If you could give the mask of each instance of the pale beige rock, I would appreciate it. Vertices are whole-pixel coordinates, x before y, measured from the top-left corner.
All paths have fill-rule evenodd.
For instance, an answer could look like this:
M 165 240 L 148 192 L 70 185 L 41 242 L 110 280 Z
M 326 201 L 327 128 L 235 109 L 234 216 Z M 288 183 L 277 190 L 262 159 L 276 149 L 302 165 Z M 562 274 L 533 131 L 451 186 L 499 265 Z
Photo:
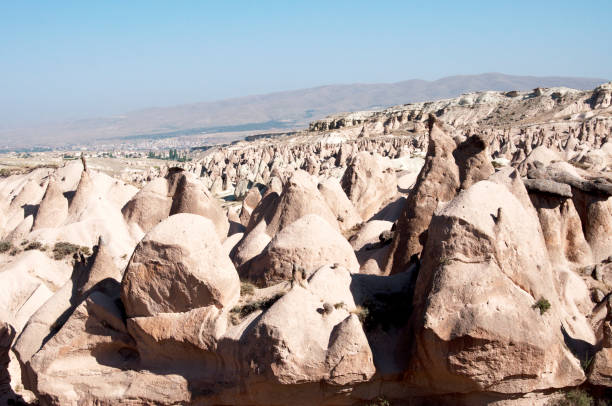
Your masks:
M 151 316 L 160 313 L 184 312 L 195 308 L 213 305 L 220 307 L 230 307 L 238 300 L 240 287 L 237 273 L 218 240 L 215 228 L 211 221 L 201 216 L 183 213 L 169 217 L 150 231 L 138 245 L 125 272 L 122 282 L 122 298 L 128 317 L 138 317 Z
M 394 197 L 397 192 L 397 180 L 393 170 L 383 164 L 380 156 L 371 154 L 367 152 L 361 152 L 354 156 L 349 164 L 347 169 L 342 178 L 342 187 L 349 199 L 354 205 L 362 219 L 366 220 L 373 216 L 384 204 L 388 200 Z
M 15 344 L 15 350 L 21 364 L 27 363 L 44 342 L 47 337 L 63 323 L 72 310 L 94 290 L 105 291 L 112 291 L 118 288 L 121 278 L 121 274 L 113 260 L 106 243 L 101 237 L 95 253 L 89 263 L 83 259 L 75 265 L 71 278 L 56 292 L 30 317 L 21 334 Z
M 52 178 L 49 182 L 43 198 L 38 209 L 34 222 L 33 229 L 53 227 L 56 227 L 62 224 L 68 215 L 68 202 L 64 195 L 58 182 Z
M 105 404 L 122 405 L 145 404 L 168 405 L 184 404 L 190 401 L 187 379 L 171 371 L 160 374 L 140 369 L 134 341 L 128 334 L 121 318 L 121 311 L 115 304 L 113 298 L 96 291 L 85 301 L 78 306 L 64 325 L 35 355 L 27 367 L 25 385 L 33 390 L 41 399 L 49 399 L 49 404 L 73 406 L 84 404 Z
M 242 239 L 244 235 L 244 233 L 237 233 L 230 235 L 222 244 L 223 249 L 226 254 L 226 255 L 231 256 L 230 255 L 236 246 Z
M 267 224 L 266 233 L 271 236 L 275 236 L 280 231 L 290 224 L 309 214 L 314 214 L 327 221 L 330 226 L 335 229 L 339 229 L 337 218 L 332 212 L 317 187 L 310 175 L 303 171 L 296 171 L 285 183 L 277 205 Z
M 362 222 L 362 220 L 359 214 L 344 192 L 338 180 L 333 178 L 329 178 L 319 183 L 318 188 L 319 192 L 320 192 L 334 215 L 336 215 L 340 229 L 344 231 L 353 229 L 358 224 Z
M 233 262 L 237 268 L 239 268 L 247 263 L 261 253 L 266 247 L 272 239 L 269 235 L 259 229 L 255 229 L 248 233 L 243 238 L 233 249 L 230 253 Z M 265 224 L 263 222 L 260 228 L 264 228 Z
M 592 364 L 589 375 L 589 383 L 600 386 L 607 387 L 607 388 L 612 387 L 612 348 L 603 348 L 597 352 L 592 360 Z
M 240 223 L 245 226 L 248 226 L 251 214 L 259 202 L 261 201 L 262 197 L 257 187 L 252 187 L 246 194 L 242 204 L 239 217 Z
M 534 166 L 535 162 L 540 162 L 543 166 L 547 166 L 551 163 L 555 161 L 561 161 L 563 160 L 561 156 L 558 152 L 552 150 L 544 146 L 539 146 L 532 151 L 518 167 L 518 169 L 522 176 L 526 175 L 528 170 Z
M 578 360 L 567 349 L 561 331 L 560 317 L 563 313 L 544 242 L 537 219 L 530 217 L 520 202 L 505 187 L 483 180 L 461 193 L 434 217 L 430 226 L 426 248 L 415 291 L 415 298 L 417 354 L 414 367 L 417 372 L 411 379 L 438 392 L 454 392 L 492 391 L 504 393 L 526 393 L 534 390 L 578 385 L 585 379 Z M 546 298 L 552 307 L 543 315 L 532 306 L 541 298 Z
M 303 268 L 308 275 L 324 265 L 337 263 L 356 273 L 360 268 L 351 246 L 338 231 L 333 228 L 321 217 L 311 214 L 303 217 L 286 227 L 275 236 L 262 253 L 251 261 L 246 269 L 240 269 L 241 274 L 260 285 L 267 286 L 283 280 L 290 280 L 296 267 Z
M 201 215 L 211 220 L 214 224 L 218 237 L 221 241 L 225 239 L 228 233 L 229 227 L 229 222 L 218 202 L 200 182 L 191 173 L 181 173 L 176 182 L 176 190 L 173 196 L 173 200 L 170 215 L 181 213 L 189 213 Z
M 169 215 L 172 199 L 168 195 L 168 183 L 166 179 L 162 178 L 156 178 L 148 183 L 122 208 L 123 215 L 127 223 L 134 223 L 138 225 L 144 233 L 148 232 L 155 226 Z
M 563 198 L 540 193 L 531 193 L 530 196 L 532 202 L 536 208 L 552 264 L 558 266 L 565 266 L 567 261 L 570 265 L 577 266 L 583 266 L 593 262 L 593 256 L 590 248 L 584 236 L 582 229 L 582 223 L 571 199 Z
M 334 268 L 324 267 L 315 273 L 304 287 L 296 285 L 267 311 L 262 316 L 247 334 L 246 341 L 248 347 L 245 352 L 247 365 L 257 368 L 266 380 L 282 384 L 290 384 L 322 381 L 333 385 L 352 384 L 366 381 L 374 375 L 375 369 L 370 348 L 360 323 L 349 313 L 355 306 L 350 289 L 351 277 L 349 271 L 341 267 Z M 344 304 L 329 313 L 324 312 L 323 306 L 324 302 Z
M 430 121 L 429 144 L 424 166 L 418 176 L 416 184 L 409 194 L 403 211 L 397 223 L 397 231 L 394 238 L 385 267 L 385 272 L 396 273 L 406 270 L 409 265 L 416 262 L 427 238 L 428 228 L 431 218 L 438 205 L 450 201 L 461 188 L 467 188 L 477 181 L 488 178 L 494 171 L 491 163 L 486 142 L 482 135 L 476 134 L 472 135 L 466 139 L 461 139 L 458 144 L 442 129 L 443 124 L 431 116 Z
M 135 339 L 141 363 L 152 368 L 179 371 L 185 376 L 193 375 L 201 377 L 203 368 L 210 367 L 211 361 L 217 346 L 217 341 L 223 334 L 227 326 L 226 314 L 214 305 L 201 307 L 182 313 L 162 313 L 148 317 L 135 317 L 127 319 L 127 327 L 130 334 Z

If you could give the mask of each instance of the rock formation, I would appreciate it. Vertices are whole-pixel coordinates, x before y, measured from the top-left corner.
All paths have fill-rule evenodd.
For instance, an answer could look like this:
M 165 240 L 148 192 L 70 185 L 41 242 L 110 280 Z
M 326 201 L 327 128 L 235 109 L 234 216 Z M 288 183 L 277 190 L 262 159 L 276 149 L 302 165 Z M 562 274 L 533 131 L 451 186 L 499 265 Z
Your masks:
M 0 179 L 0 360 L 0 403 L 31 394 L 40 405 L 348 405 L 353 404 L 546 405 L 571 399 L 572 393 L 608 401 L 612 388 L 612 89 L 607 83 L 591 91 L 537 88 L 530 92 L 478 92 L 451 99 L 397 106 L 379 111 L 347 113 L 311 123 L 310 129 L 281 137 L 257 139 L 191 153 L 192 161 L 153 169 L 128 180 L 143 185 L 140 189 L 99 171 L 95 160 L 69 162 L 58 168 L 39 168 Z

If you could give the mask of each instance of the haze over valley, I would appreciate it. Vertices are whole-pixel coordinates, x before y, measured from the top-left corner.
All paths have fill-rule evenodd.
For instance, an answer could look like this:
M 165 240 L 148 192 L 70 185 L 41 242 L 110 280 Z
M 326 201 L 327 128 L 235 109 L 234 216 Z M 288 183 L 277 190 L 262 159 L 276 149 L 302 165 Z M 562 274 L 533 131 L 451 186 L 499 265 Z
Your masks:
M 561 86 L 584 90 L 593 88 L 607 80 L 594 78 L 520 76 L 490 73 L 486 74 L 454 76 L 432 81 L 414 79 L 390 84 L 365 84 L 333 85 L 202 103 L 146 109 L 106 118 L 93 118 L 11 130 L 0 130 L 0 135 L 3 142 L 0 149 L 26 149 L 35 147 L 56 149 L 87 148 L 105 149 L 126 148 L 145 149 L 156 148 L 183 148 L 235 141 L 253 133 L 272 132 L 283 132 L 306 128 L 310 122 L 335 113 L 377 109 L 400 104 L 456 97 L 464 93 L 487 90 L 495 91 L 528 90 L 538 87 Z

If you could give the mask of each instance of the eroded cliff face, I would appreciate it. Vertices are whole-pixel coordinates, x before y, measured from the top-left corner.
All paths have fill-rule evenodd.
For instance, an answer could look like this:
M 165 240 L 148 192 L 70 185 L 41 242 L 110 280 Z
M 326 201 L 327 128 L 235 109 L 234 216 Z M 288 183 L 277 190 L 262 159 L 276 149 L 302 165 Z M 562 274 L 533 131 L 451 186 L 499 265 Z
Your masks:
M 78 163 L 0 179 L 2 240 L 7 249 L 0 253 L 0 280 L 6 293 L 0 300 L 0 383 L 4 398 L 15 397 L 23 385 L 43 405 L 314 405 L 346 405 L 388 401 L 392 404 L 548 404 L 578 385 L 604 397 L 612 387 L 612 207 L 611 88 L 608 83 L 588 93 L 565 89 L 537 89 L 533 92 L 477 93 L 450 100 L 401 106 L 378 112 L 352 113 L 313 123 L 307 132 L 283 139 L 254 141 L 208 152 L 183 168 L 164 168 L 139 190 Z M 6 385 L 8 357 L 11 353 L 11 389 Z M 76 252 L 72 262 L 62 249 Z

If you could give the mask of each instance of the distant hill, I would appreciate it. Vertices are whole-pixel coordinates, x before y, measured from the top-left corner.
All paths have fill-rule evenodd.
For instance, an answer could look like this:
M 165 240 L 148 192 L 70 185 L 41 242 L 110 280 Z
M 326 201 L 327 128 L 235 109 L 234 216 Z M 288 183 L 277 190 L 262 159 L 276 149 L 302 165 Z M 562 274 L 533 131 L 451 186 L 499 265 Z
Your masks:
M 584 90 L 593 88 L 608 80 L 595 78 L 515 76 L 496 73 L 454 76 L 433 81 L 413 80 L 384 84 L 359 84 L 333 85 L 208 102 L 133 111 L 120 116 L 80 120 L 34 128 L 11 130 L 0 132 L 0 149 L 39 146 L 61 146 L 76 144 L 94 143 L 116 138 L 154 139 L 202 133 L 220 133 L 232 131 L 260 131 L 306 127 L 309 122 L 334 113 L 373 109 L 413 102 L 455 97 L 463 93 L 487 90 L 505 91 L 514 90 L 528 90 L 538 87 L 551 87 L 562 86 Z

